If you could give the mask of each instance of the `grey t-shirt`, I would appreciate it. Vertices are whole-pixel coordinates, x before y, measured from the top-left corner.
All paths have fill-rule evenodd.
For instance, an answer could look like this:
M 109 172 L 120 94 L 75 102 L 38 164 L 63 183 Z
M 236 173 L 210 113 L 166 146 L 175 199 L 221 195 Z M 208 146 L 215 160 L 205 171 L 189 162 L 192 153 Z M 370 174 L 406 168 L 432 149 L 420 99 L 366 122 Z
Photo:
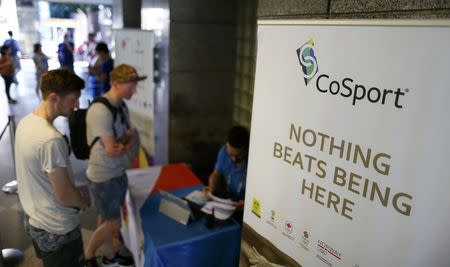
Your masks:
M 16 171 L 17 175 L 19 198 L 25 212 L 30 218 L 29 223 L 36 228 L 43 229 L 50 233 L 59 234 L 64 234 L 76 228 L 79 224 L 79 216 L 76 209 L 62 205 L 55 197 L 49 178 L 47 174 L 54 172 L 56 167 L 66 167 L 71 181 L 73 175 L 70 163 L 69 156 L 68 145 L 61 134 L 46 120 L 32 113 L 22 119 L 19 123 L 16 131 L 15 148 Z
M 127 162 L 126 155 L 110 156 L 106 155 L 105 148 L 101 140 L 98 140 L 91 149 L 90 154 L 87 171 L 87 175 L 88 179 L 94 182 L 104 182 L 113 178 L 124 175 Z M 126 123 L 122 121 L 121 115 L 117 113 L 114 123 L 114 127 L 116 131 L 116 136 L 114 136 L 113 126 L 113 113 L 102 103 L 94 103 L 88 110 L 86 117 L 87 135 L 88 144 L 91 144 L 95 137 L 110 136 L 119 139 L 125 136 L 127 128 Z M 126 111 L 124 111 L 125 119 L 129 122 L 129 117 Z

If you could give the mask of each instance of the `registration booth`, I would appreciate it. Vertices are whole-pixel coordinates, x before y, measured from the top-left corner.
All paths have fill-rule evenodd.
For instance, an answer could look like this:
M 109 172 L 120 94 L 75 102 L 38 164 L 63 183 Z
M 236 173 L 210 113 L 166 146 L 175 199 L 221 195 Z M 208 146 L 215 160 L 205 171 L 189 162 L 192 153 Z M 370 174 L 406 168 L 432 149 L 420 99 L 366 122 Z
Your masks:
M 171 164 L 163 166 L 156 166 L 143 169 L 129 175 L 129 190 L 124 208 L 126 214 L 122 218 L 122 232 L 127 246 L 133 254 L 137 266 L 155 267 L 174 266 L 235 266 L 238 262 L 241 230 L 239 223 L 232 218 L 217 224 L 211 228 L 207 226 L 205 215 L 190 221 L 186 226 L 170 218 L 159 211 L 161 196 L 160 190 L 166 191 L 182 198 L 194 190 L 202 190 L 204 186 L 195 174 L 184 164 Z

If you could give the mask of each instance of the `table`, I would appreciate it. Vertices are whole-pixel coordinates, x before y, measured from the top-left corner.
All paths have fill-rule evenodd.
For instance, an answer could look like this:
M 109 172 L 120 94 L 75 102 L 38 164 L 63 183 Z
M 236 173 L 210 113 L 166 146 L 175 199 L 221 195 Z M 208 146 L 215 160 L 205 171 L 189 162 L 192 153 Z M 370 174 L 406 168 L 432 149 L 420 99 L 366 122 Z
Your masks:
M 179 223 L 158 212 L 161 196 L 156 190 L 161 189 L 181 197 L 195 190 L 201 190 L 203 186 L 198 178 L 183 164 L 170 164 L 162 167 L 155 185 L 150 194 L 139 209 L 139 214 L 136 214 L 142 227 L 141 231 L 144 241 L 142 249 L 145 260 L 144 266 L 149 267 L 189 266 L 198 267 L 208 266 L 221 267 L 237 266 L 239 255 L 241 229 L 239 224 L 232 219 L 209 230 L 205 225 L 205 216 L 195 221 L 191 222 L 186 226 Z M 130 187 L 134 183 L 130 180 Z

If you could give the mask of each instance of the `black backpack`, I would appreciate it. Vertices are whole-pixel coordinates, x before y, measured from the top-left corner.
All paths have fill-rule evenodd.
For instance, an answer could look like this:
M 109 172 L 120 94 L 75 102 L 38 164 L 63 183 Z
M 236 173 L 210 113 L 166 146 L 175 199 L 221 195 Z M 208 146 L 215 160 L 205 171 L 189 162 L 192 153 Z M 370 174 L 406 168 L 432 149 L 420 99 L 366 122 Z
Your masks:
M 88 109 L 76 109 L 68 118 L 70 133 L 70 145 L 73 152 L 76 158 L 82 160 L 89 159 L 90 151 L 92 147 L 100 138 L 99 136 L 95 137 L 91 144 L 88 144 L 87 140 L 86 121 L 86 117 Z M 122 121 L 129 129 L 129 125 L 124 114 L 124 110 L 127 110 L 126 104 L 122 101 L 122 107 L 120 108 L 115 107 L 104 97 L 96 97 L 90 106 L 95 103 L 101 103 L 105 105 L 111 112 L 113 116 L 113 123 L 112 128 L 115 136 L 116 136 L 116 132 L 114 127 L 114 123 L 117 117 L 117 114 L 120 113 Z

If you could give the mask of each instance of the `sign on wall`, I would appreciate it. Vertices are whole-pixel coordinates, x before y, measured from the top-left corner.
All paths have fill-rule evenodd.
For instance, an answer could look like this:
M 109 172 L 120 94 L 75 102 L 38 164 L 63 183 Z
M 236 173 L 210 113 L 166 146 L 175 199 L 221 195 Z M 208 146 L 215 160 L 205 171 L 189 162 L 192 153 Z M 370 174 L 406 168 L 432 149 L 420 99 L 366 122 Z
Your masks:
M 450 121 L 447 117 L 450 113 L 450 22 L 443 21 L 440 26 L 416 25 L 397 25 L 303 24 L 294 22 L 283 24 L 260 23 L 258 27 L 258 48 L 249 163 L 240 266 L 380 266 L 450 266 L 450 233 L 448 229 L 450 222 L 450 173 L 448 152 L 450 148 Z
M 154 104 L 153 59 L 154 35 L 152 31 L 147 31 L 132 29 L 114 30 L 115 40 L 115 60 L 114 65 L 117 66 L 124 63 L 134 66 L 140 75 L 146 75 L 147 79 L 139 82 L 136 94 L 127 103 L 130 113 L 132 125 L 138 130 L 142 146 L 149 155 L 154 155 L 154 128 L 153 130 Z

